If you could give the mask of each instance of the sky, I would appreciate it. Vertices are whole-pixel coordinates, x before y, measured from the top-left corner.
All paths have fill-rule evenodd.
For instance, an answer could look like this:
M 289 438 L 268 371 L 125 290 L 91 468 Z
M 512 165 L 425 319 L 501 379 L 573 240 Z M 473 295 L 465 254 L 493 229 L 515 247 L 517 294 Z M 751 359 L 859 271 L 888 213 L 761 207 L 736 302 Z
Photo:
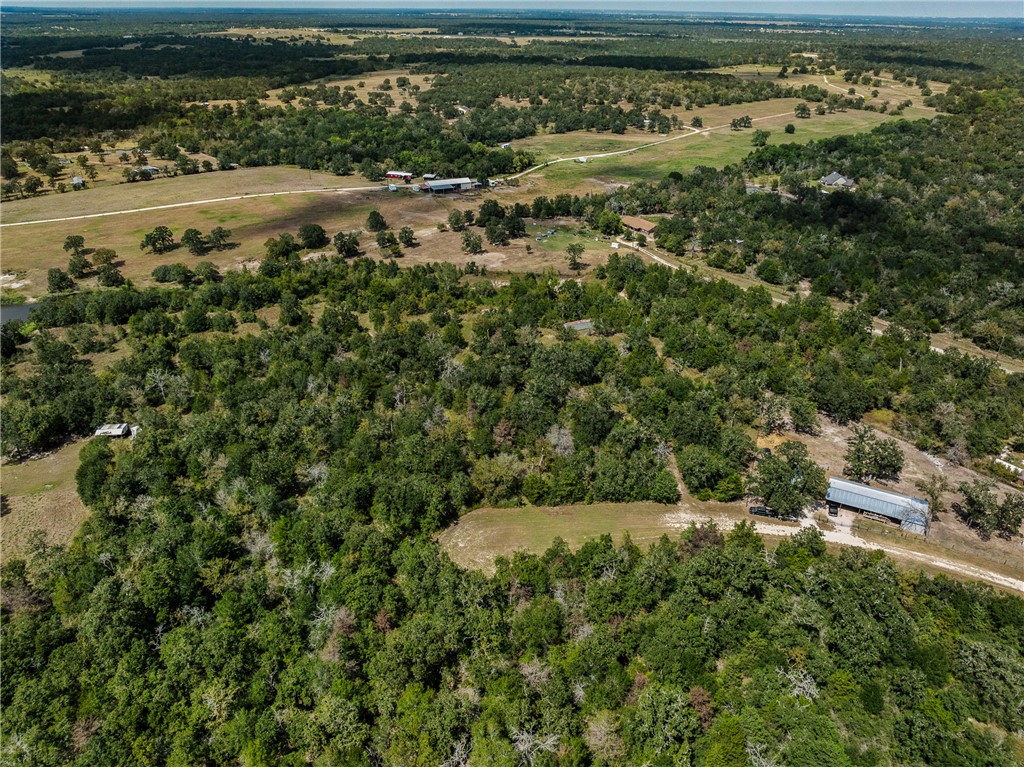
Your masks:
M 305 8 L 351 10 L 370 8 L 381 9 L 449 9 L 625 11 L 651 11 L 693 13 L 756 14 L 776 14 L 968 18 L 994 17 L 1024 20 L 1024 0 L 867 0 L 762 0 L 758 3 L 747 0 L 384 0 L 202 0 L 13 0 L 0 0 L 0 9 L 12 7 L 81 8 L 116 8 L 136 10 L 153 7 L 166 9 L 199 7 L 244 9 L 277 8 L 298 11 Z

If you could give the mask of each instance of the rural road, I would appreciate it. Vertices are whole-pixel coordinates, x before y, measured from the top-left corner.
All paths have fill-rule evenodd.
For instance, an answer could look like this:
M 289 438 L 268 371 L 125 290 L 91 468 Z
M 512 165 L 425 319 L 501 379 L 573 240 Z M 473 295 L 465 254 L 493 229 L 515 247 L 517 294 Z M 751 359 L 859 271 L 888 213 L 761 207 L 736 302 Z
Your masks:
M 821 530 L 825 542 L 868 549 L 878 549 L 891 556 L 913 561 L 960 575 L 995 584 L 1024 594 L 1024 580 L 999 574 L 954 560 L 922 553 L 895 546 L 888 546 L 864 540 L 851 532 L 848 521 L 846 525 L 840 524 L 836 530 Z M 792 536 L 805 527 L 818 527 L 810 518 L 803 518 L 799 527 L 757 522 L 755 527 L 759 533 L 774 536 Z M 672 528 L 684 529 L 692 523 L 699 524 L 707 520 L 709 515 L 690 512 L 681 508 L 666 515 L 666 520 Z M 715 520 L 725 530 L 731 529 L 735 522 L 733 518 L 723 517 Z
M 63 222 L 154 211 L 191 206 L 257 198 L 299 194 L 380 191 L 387 190 L 386 186 L 378 184 L 373 186 L 321 188 L 272 192 L 231 196 L 166 204 L 154 206 L 65 217 L 0 224 L 0 227 L 11 227 Z

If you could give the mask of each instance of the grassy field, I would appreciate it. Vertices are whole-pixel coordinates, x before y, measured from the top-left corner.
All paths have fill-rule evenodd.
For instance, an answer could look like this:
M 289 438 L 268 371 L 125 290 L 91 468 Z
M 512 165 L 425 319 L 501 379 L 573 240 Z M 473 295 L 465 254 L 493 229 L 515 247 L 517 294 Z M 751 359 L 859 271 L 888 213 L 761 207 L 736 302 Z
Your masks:
M 3 514 L 0 518 L 0 561 L 27 554 L 27 545 L 33 531 L 42 529 L 46 541 L 51 544 L 64 544 L 70 541 L 88 515 L 88 510 L 80 500 L 76 491 L 74 476 L 78 466 L 78 457 L 84 442 L 77 440 L 40 459 L 2 466 L 2 479 L 4 503 Z
M 49 193 L 38 197 L 7 201 L 3 205 L 0 221 L 5 224 L 91 214 L 172 204 L 190 201 L 262 193 L 366 186 L 371 184 L 359 175 L 343 176 L 286 166 L 270 166 L 155 179 L 147 182 L 125 183 L 94 187 L 78 192 L 62 194 Z
M 469 513 L 439 536 L 439 541 L 452 559 L 463 567 L 492 571 L 496 556 L 509 556 L 517 551 L 541 553 L 548 548 L 556 537 L 561 537 L 574 549 L 605 534 L 611 534 L 618 543 L 627 530 L 634 542 L 643 546 L 657 540 L 663 535 L 675 536 L 690 523 L 681 519 L 676 506 L 647 503 L 615 504 L 615 503 L 553 507 L 530 507 L 505 509 L 480 509 Z M 739 504 L 707 504 L 709 516 L 733 518 L 737 521 L 746 516 Z
M 745 108 L 729 107 L 728 120 L 719 116 L 704 120 L 705 127 L 726 126 L 698 134 L 680 135 L 673 140 L 626 154 L 609 157 L 590 157 L 586 163 L 571 161 L 554 164 L 540 169 L 522 178 L 520 191 L 524 197 L 556 193 L 567 189 L 580 190 L 606 189 L 613 184 L 658 180 L 673 171 L 684 172 L 701 165 L 718 167 L 739 162 L 751 151 L 751 130 L 733 131 L 727 126 L 733 117 L 750 114 L 756 127 L 770 131 L 769 143 L 806 143 L 815 139 L 865 131 L 882 123 L 887 116 L 872 112 L 850 110 L 801 120 L 794 119 L 791 107 L 795 100 L 765 102 L 761 107 L 773 106 L 769 109 L 752 109 L 753 105 L 740 105 Z M 567 134 L 551 144 L 559 148 L 568 146 L 571 134 Z M 785 134 L 782 129 L 788 123 L 794 123 L 796 130 L 795 134 Z M 545 137 L 538 137 L 537 144 L 542 148 Z M 570 157 L 584 152 L 565 153 Z M 655 136 L 652 140 L 665 140 Z

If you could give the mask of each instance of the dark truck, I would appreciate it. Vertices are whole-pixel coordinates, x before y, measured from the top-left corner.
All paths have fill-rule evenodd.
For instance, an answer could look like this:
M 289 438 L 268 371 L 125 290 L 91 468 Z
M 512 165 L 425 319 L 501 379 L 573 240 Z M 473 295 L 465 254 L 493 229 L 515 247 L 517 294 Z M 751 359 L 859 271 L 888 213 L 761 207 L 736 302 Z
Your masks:
M 781 521 L 792 522 L 799 522 L 799 517 L 795 515 L 783 515 L 772 509 L 765 506 L 753 506 L 748 508 L 749 514 L 777 519 Z

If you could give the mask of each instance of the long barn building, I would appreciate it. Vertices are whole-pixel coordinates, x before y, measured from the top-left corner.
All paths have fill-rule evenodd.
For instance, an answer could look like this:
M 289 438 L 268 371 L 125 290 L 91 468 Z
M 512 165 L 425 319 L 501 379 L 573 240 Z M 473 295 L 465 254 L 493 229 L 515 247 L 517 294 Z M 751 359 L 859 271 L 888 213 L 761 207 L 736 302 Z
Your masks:
M 921 534 L 927 534 L 930 517 L 929 506 L 927 501 L 837 477 L 830 477 L 826 499 L 831 510 L 843 507 L 859 512 L 880 516 L 897 523 L 902 529 Z

